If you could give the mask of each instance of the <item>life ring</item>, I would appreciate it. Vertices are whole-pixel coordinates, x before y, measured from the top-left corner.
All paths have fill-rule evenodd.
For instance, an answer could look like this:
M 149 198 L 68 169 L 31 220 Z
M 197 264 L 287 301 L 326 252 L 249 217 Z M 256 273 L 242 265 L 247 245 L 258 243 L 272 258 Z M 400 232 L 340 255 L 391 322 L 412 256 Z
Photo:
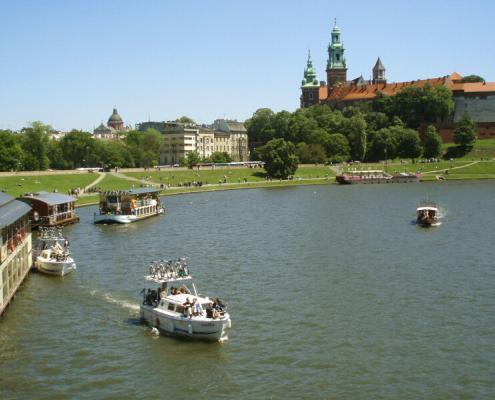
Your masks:
M 33 214 L 33 220 L 36 222 L 40 221 L 39 220 L 39 213 L 36 211 L 34 211 Z
M 131 202 L 131 208 L 133 209 L 137 208 L 137 202 L 134 198 Z

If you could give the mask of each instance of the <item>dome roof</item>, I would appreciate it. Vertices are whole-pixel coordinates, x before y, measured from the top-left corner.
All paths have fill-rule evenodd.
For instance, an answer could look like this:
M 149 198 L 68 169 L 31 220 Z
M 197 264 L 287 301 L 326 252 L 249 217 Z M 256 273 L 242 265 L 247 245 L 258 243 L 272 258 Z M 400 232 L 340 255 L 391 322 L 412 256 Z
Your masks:
M 108 123 L 123 123 L 123 121 L 122 119 L 118 113 L 116 108 L 114 108 L 113 111 L 112 115 L 109 118 Z

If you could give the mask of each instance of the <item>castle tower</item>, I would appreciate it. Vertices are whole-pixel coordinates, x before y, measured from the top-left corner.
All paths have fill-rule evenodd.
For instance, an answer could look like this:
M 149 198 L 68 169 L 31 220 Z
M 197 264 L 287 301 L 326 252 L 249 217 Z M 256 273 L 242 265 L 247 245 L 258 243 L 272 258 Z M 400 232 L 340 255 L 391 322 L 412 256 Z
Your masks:
M 308 49 L 308 56 L 307 63 L 306 67 L 304 71 L 304 77 L 301 84 L 301 95 L 300 100 L 301 104 L 301 108 L 308 107 L 319 103 L 319 84 L 316 73 L 313 67 L 310 52 Z
M 329 55 L 327 63 L 327 79 L 329 92 L 337 83 L 345 83 L 347 79 L 347 71 L 343 44 L 341 41 L 341 30 L 336 26 L 336 19 L 331 34 L 331 42 L 328 47 L 328 53 Z
M 373 74 L 373 78 L 372 83 L 375 84 L 385 84 L 386 82 L 386 77 L 385 72 L 386 70 L 382 63 L 380 59 L 380 57 L 378 57 L 378 58 L 375 65 L 372 70 Z
M 110 127 L 116 130 L 122 130 L 124 127 L 124 123 L 122 119 L 118 113 L 116 108 L 114 108 L 112 114 L 109 118 L 107 124 Z

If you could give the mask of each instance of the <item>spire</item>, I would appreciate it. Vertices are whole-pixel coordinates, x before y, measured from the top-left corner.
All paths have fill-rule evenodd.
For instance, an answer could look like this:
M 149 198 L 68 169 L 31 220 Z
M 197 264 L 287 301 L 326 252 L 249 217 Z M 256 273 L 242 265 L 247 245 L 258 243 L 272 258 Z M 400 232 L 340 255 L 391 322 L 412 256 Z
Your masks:
M 318 86 L 318 82 L 317 75 L 313 67 L 311 56 L 310 49 L 308 49 L 308 55 L 306 67 L 304 71 L 304 78 L 302 81 L 302 85 L 303 87 L 308 86 Z
M 380 57 L 379 56 L 372 70 L 373 76 L 373 83 L 386 83 L 386 76 L 385 74 L 386 70 L 381 61 Z

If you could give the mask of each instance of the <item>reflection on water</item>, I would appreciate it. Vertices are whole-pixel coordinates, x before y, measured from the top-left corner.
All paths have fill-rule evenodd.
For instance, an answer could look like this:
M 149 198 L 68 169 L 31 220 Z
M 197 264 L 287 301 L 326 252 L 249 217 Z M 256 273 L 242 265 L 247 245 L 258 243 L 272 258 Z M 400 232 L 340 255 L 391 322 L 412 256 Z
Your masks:
M 93 226 L 94 207 L 80 209 L 81 223 L 65 229 L 78 270 L 62 279 L 35 273 L 30 276 L 0 323 L 0 398 L 229 398 L 491 398 L 495 397 L 493 349 L 495 344 L 495 301 L 492 236 L 494 185 L 490 183 L 444 183 L 440 184 L 295 187 L 197 194 L 165 198 L 166 215 L 129 225 Z M 233 323 L 227 342 L 203 343 L 152 335 L 151 328 L 138 322 L 140 293 L 144 285 L 143 277 L 151 260 L 187 256 L 201 293 L 219 296 L 227 302 Z M 427 195 L 442 207 L 442 226 L 432 229 L 419 229 L 409 224 L 418 202 Z

